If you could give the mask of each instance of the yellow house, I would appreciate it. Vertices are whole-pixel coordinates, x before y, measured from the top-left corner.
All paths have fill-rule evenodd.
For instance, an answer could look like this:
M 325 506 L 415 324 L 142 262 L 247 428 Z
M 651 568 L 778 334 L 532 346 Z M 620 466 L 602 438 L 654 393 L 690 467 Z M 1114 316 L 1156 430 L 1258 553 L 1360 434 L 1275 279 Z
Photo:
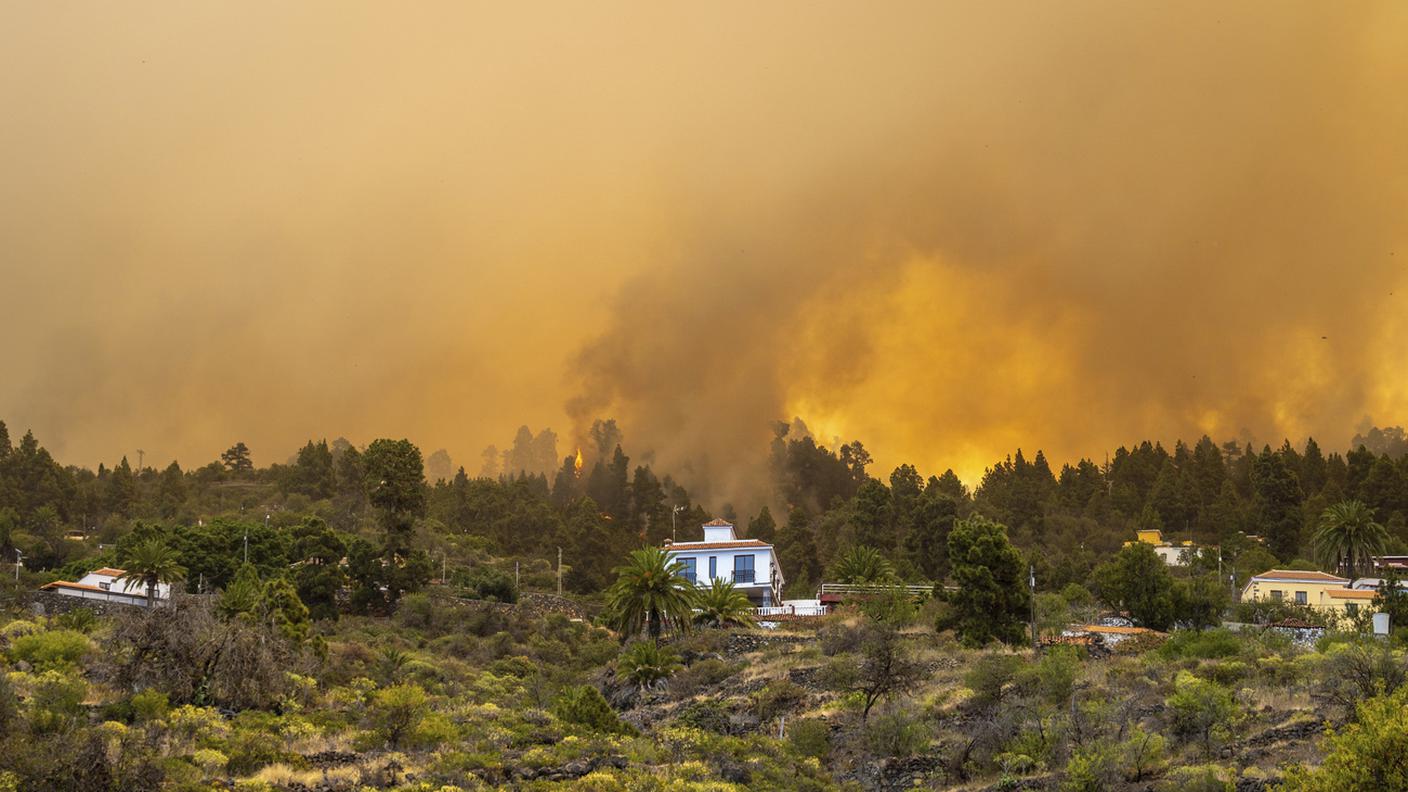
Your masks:
M 1137 542 L 1150 545 L 1154 548 L 1156 554 L 1169 565 L 1177 565 L 1181 563 L 1183 552 L 1195 552 L 1199 549 L 1191 541 L 1173 542 L 1164 540 L 1160 529 L 1140 529 L 1136 531 L 1137 537 Z M 1133 543 L 1125 542 L 1125 547 Z
M 1355 590 L 1350 588 L 1351 580 L 1319 571 L 1285 570 L 1274 569 L 1252 577 L 1242 592 L 1242 601 L 1282 601 L 1313 607 L 1318 610 L 1335 611 L 1352 615 L 1372 602 L 1377 592 L 1370 590 Z

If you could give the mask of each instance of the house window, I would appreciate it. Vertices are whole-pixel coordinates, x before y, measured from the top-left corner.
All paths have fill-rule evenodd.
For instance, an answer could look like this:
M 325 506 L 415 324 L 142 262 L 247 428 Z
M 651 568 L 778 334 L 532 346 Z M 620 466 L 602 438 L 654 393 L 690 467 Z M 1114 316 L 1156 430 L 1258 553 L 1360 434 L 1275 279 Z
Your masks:
M 740 555 L 735 557 L 734 580 L 741 583 L 752 583 L 755 579 L 755 556 L 751 555 Z
M 1308 596 L 1306 591 L 1297 591 L 1295 594 L 1295 602 L 1299 605 L 1306 605 L 1308 602 Z
M 1283 600 L 1284 592 L 1279 590 L 1273 590 L 1270 592 L 1271 600 L 1274 601 L 1279 602 Z
M 99 589 L 106 591 L 110 590 L 110 582 L 99 582 Z
M 683 558 L 682 560 L 684 567 L 683 572 L 683 576 L 692 584 L 696 582 L 696 559 L 692 558 Z
M 712 580 L 717 577 L 717 557 L 711 557 L 708 558 L 709 564 L 709 579 Z

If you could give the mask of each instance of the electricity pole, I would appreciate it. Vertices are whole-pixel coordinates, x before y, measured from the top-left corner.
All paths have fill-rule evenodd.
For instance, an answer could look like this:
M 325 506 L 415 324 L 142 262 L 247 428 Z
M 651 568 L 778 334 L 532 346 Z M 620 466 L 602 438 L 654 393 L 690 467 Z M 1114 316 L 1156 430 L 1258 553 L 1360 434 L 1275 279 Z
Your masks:
M 1034 650 L 1039 650 L 1039 643 L 1036 619 L 1035 598 L 1035 587 L 1034 564 L 1029 564 L 1029 580 L 1031 624 L 1031 631 Z
M 561 547 L 558 547 L 557 576 L 557 595 L 562 597 L 562 551 Z
M 19 581 L 20 569 L 22 565 L 23 553 L 16 547 L 15 579 L 17 584 Z
M 140 449 L 137 449 L 137 453 L 139 457 L 138 473 L 140 473 L 144 466 L 144 450 Z
M 676 525 L 676 515 L 681 511 L 685 510 L 685 506 L 674 506 L 672 509 L 672 543 L 677 542 Z

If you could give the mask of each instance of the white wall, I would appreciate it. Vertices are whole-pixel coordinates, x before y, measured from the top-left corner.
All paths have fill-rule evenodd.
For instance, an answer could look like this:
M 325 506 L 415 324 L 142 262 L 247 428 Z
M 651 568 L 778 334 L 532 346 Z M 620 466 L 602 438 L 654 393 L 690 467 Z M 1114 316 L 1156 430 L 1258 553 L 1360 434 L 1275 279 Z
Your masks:
M 733 579 L 735 556 L 752 555 L 754 559 L 754 580 L 751 584 L 734 581 L 738 587 L 756 586 L 770 587 L 772 582 L 771 575 L 772 554 L 770 549 L 765 547 L 741 548 L 691 550 L 683 548 L 670 550 L 673 556 L 681 560 L 688 558 L 695 559 L 696 584 L 707 587 L 713 583 L 709 575 L 708 558 L 713 557 L 717 559 L 717 577 L 727 581 Z

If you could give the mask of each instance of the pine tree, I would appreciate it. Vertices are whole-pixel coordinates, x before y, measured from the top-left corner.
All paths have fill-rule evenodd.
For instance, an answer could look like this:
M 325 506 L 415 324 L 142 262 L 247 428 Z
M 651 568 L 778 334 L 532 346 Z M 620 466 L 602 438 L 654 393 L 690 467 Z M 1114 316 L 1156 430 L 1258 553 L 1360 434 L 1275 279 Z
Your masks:
M 776 524 L 767 505 L 764 505 L 758 515 L 749 521 L 746 532 L 748 537 L 772 544 L 776 536 Z
M 1283 456 L 1265 447 L 1255 460 L 1252 470 L 1252 484 L 1255 494 L 1257 509 L 1257 528 L 1266 537 L 1268 548 L 1281 559 L 1295 558 L 1299 551 L 1303 518 L 1300 508 L 1303 495 L 1294 472 L 1288 467 Z
M 807 513 L 797 506 L 790 513 L 787 523 L 779 530 L 775 545 L 778 561 L 782 565 L 790 589 L 805 591 L 820 583 L 821 565 L 819 561 L 813 533 Z

